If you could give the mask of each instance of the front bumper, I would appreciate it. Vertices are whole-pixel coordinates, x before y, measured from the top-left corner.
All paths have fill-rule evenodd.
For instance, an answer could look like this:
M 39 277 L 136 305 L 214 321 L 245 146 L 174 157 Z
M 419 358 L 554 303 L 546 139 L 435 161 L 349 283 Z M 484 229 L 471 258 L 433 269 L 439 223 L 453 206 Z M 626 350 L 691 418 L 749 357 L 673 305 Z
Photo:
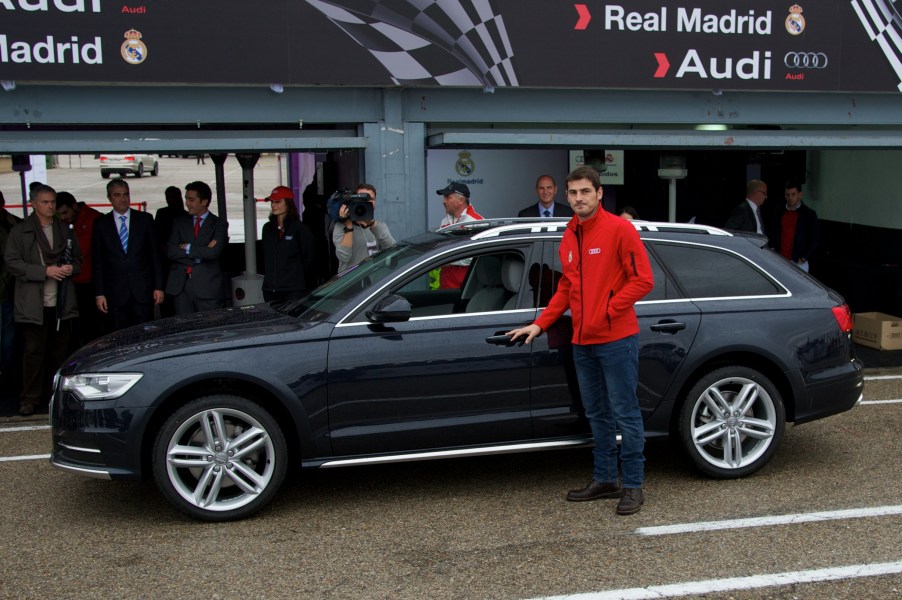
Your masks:
M 141 451 L 140 444 L 142 427 L 137 427 L 138 423 L 143 423 L 146 409 L 118 406 L 115 400 L 84 402 L 67 393 L 57 391 L 54 395 L 51 412 L 52 446 L 50 462 L 54 467 L 67 472 L 94 478 L 137 480 L 142 478 Z

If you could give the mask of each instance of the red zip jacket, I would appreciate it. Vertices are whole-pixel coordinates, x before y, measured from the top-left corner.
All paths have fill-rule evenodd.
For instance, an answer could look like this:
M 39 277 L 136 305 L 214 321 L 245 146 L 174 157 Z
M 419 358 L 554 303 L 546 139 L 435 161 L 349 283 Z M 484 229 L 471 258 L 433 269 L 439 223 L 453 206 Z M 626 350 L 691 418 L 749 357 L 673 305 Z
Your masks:
M 600 208 L 594 216 L 581 223 L 575 215 L 567 225 L 560 248 L 563 275 L 554 294 L 546 308 L 535 322 L 545 332 L 569 307 L 573 320 L 573 343 L 582 345 L 608 343 L 640 332 L 633 304 L 653 289 L 653 275 L 645 248 L 633 224 Z

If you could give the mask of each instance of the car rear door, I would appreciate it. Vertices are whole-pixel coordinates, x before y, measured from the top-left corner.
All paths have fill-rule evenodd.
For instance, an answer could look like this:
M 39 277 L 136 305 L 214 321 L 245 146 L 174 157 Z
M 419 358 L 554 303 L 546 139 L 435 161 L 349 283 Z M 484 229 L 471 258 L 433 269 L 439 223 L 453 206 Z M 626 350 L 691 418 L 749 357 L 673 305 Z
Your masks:
M 701 313 L 692 302 L 684 297 L 655 256 L 652 243 L 646 242 L 656 287 L 635 306 L 640 325 L 639 382 L 637 393 L 643 417 L 647 420 L 660 405 L 688 353 L 699 327 Z M 534 428 L 536 437 L 554 437 L 588 433 L 588 428 L 579 398 L 575 372 L 572 359 L 572 323 L 568 312 L 543 335 L 534 342 L 533 401 Z M 541 268 L 542 290 L 539 308 L 546 304 L 555 289 L 562 272 L 558 251 L 559 243 L 548 243 Z

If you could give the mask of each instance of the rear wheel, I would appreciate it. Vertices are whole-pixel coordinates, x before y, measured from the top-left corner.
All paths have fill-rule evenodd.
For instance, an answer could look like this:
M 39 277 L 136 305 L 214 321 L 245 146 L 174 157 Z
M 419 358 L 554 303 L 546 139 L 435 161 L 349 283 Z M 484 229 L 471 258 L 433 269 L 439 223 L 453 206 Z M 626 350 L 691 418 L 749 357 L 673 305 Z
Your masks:
M 144 169 L 143 164 L 139 164 L 138 169 L 135 175 L 137 179 L 143 177 Z
M 248 517 L 263 508 L 275 495 L 285 478 L 287 461 L 287 448 L 283 432 L 272 416 L 261 406 L 245 398 L 229 395 L 216 395 L 198 399 L 178 409 L 165 423 L 159 433 L 153 449 L 153 471 L 156 482 L 165 498 L 181 512 L 203 521 L 229 521 Z
M 156 161 L 151 172 L 151 176 L 158 176 L 159 174 L 159 165 Z
M 782 439 L 785 427 L 785 409 L 778 390 L 767 377 L 753 369 L 737 365 L 718 369 L 702 377 L 692 389 L 682 407 L 679 420 L 679 435 L 684 448 L 699 469 L 708 475 L 719 478 L 735 478 L 749 475 L 764 466 L 774 455 Z

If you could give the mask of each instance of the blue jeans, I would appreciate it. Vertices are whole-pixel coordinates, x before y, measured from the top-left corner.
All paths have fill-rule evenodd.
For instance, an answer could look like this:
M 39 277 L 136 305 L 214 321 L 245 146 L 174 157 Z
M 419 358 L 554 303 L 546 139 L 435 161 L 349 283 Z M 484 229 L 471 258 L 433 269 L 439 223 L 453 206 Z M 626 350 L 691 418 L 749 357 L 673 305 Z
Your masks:
M 637 395 L 638 371 L 638 334 L 604 344 L 573 345 L 574 363 L 582 401 L 592 432 L 595 444 L 593 452 L 594 464 L 593 480 L 604 483 L 616 483 L 618 479 L 618 452 L 616 435 L 618 428 L 622 437 L 619 455 L 622 471 L 622 485 L 627 488 L 641 488 L 644 481 L 644 428 Z

